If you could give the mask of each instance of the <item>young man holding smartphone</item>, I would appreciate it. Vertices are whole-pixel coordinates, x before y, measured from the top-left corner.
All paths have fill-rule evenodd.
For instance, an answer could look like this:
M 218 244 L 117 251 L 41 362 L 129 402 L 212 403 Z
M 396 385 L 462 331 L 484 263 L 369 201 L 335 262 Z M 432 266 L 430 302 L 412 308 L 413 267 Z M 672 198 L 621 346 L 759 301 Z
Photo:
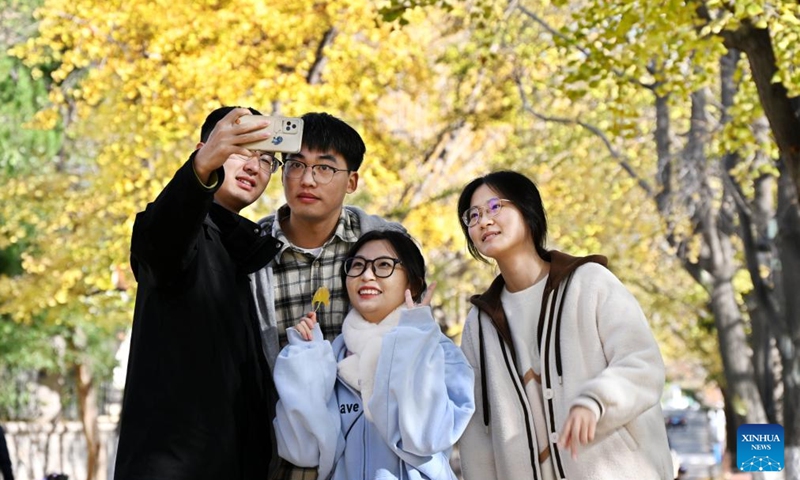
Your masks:
M 350 305 L 340 277 L 341 266 L 350 247 L 366 231 L 380 229 L 404 230 L 402 226 L 367 213 L 356 207 L 343 205 L 346 195 L 354 192 L 358 185 L 358 171 L 366 150 L 364 143 L 357 131 L 343 121 L 327 113 L 308 113 L 302 116 L 304 127 L 301 151 L 285 155 L 282 176 L 286 204 L 259 222 L 265 234 L 272 236 L 283 243 L 278 255 L 264 268 L 257 272 L 253 283 L 265 354 L 271 370 L 281 348 L 286 342 L 286 330 L 312 309 L 312 297 L 317 289 L 324 286 L 330 290 L 330 304 L 317 310 L 317 318 L 326 339 L 333 340 L 341 331 L 341 325 Z M 316 468 L 304 469 L 283 462 L 271 479 L 316 479 Z
M 258 226 L 237 213 L 260 198 L 279 162 L 272 154 L 254 152 L 241 145 L 269 137 L 261 128 L 266 122 L 245 125 L 240 119 L 258 111 L 225 106 L 212 112 L 205 121 L 197 148 L 155 200 L 136 216 L 131 243 L 131 264 L 138 286 L 115 472 L 115 480 L 174 479 L 219 479 L 254 480 L 264 478 L 273 455 L 271 406 L 275 401 L 275 391 L 264 355 L 248 275 L 267 265 L 282 245 L 270 235 L 262 236 Z

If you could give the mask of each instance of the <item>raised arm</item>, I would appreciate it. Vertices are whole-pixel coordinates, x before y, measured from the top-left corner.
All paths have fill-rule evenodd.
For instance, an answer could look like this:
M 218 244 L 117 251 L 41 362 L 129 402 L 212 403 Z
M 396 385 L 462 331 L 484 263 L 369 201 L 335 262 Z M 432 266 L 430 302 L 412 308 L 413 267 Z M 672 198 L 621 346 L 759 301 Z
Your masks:
M 384 337 L 375 377 L 374 392 L 369 402 L 374 424 L 390 447 L 408 462 L 412 464 L 436 453 L 449 451 L 462 434 L 474 411 L 474 384 L 473 371 L 463 354 L 451 341 L 441 334 L 428 306 L 403 311 L 399 325 Z
M 222 166 L 232 153 L 249 154 L 249 150 L 238 145 L 268 135 L 254 130 L 264 125 L 258 123 L 248 126 L 236 124 L 238 117 L 251 114 L 248 109 L 238 108 L 232 110 L 218 122 L 205 142 L 198 143 L 197 148 L 154 201 L 147 205 L 146 209 L 138 214 L 134 225 L 131 243 L 131 255 L 135 275 L 141 269 L 148 269 L 159 283 L 169 282 L 177 273 L 188 267 L 195 254 L 195 242 L 213 201 L 214 195 L 224 180 L 224 170 Z
M 134 225 L 131 243 L 131 258 L 134 271 L 138 278 L 142 269 L 148 270 L 156 280 L 167 282 L 180 271 L 188 266 L 196 253 L 195 244 L 203 222 L 213 201 L 213 195 L 217 188 L 207 188 L 200 183 L 192 168 L 193 155 L 178 171 L 159 196 L 137 215 Z M 223 177 L 223 169 L 219 169 L 217 186 Z

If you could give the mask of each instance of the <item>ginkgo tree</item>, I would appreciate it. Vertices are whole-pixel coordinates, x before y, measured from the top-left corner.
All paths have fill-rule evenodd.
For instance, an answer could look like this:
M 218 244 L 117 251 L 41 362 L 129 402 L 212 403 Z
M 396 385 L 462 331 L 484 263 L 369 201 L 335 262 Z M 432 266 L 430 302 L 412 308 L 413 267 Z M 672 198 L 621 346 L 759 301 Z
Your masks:
M 577 67 L 568 88 L 581 93 L 608 74 L 627 77 L 634 81 L 657 77 L 661 91 L 681 91 L 707 79 L 710 73 L 703 68 L 687 70 L 682 59 L 692 56 L 696 65 L 709 64 L 725 48 L 744 52 L 751 71 L 758 101 L 768 121 L 775 146 L 781 155 L 800 200 L 800 141 L 796 133 L 800 129 L 796 101 L 800 93 L 800 72 L 794 67 L 800 48 L 800 6 L 793 0 L 760 1 L 756 0 L 673 0 L 657 3 L 628 0 L 579 2 L 567 0 L 552 0 L 538 3 L 542 8 L 573 12 L 574 16 L 566 23 L 553 28 L 541 22 L 555 43 L 578 41 L 581 46 L 566 60 Z M 450 0 L 388 0 L 382 3 L 380 11 L 385 19 L 405 24 L 423 9 L 441 8 L 449 12 L 466 8 L 473 23 L 492 24 L 508 16 L 510 10 L 519 10 L 529 15 L 535 10 L 523 2 L 500 0 L 478 0 L 463 3 Z M 534 14 L 536 22 L 544 19 Z
M 800 7 L 793 1 L 676 1 L 653 3 L 633 0 L 526 2 L 483 0 L 466 3 L 445 1 L 389 1 L 382 13 L 405 24 L 421 9 L 470 12 L 451 23 L 476 39 L 491 35 L 495 39 L 471 59 L 477 65 L 492 52 L 517 68 L 510 77 L 499 71 L 494 83 L 516 82 L 522 102 L 520 111 L 548 125 L 569 125 L 595 136 L 599 147 L 654 202 L 663 221 L 665 242 L 697 284 L 707 291 L 716 326 L 724 369 L 731 430 L 740 422 L 776 421 L 777 410 L 787 428 L 787 474 L 796 479 L 800 472 L 800 431 L 797 426 L 799 345 L 796 339 L 798 300 L 791 292 L 798 283 L 800 217 L 797 206 L 800 165 L 800 121 L 797 106 L 800 83 L 795 65 L 799 47 Z M 781 389 L 769 388 L 775 379 L 768 360 L 776 348 L 783 362 Z M 576 151 L 577 145 L 557 145 L 558 137 L 548 136 L 548 147 L 558 151 Z M 781 393 L 784 408 L 775 408 L 775 393 Z
M 800 10 L 796 2 L 677 2 L 670 8 L 633 2 L 588 2 L 573 14 L 573 22 L 561 29 L 560 45 L 567 54 L 565 85 L 610 83 L 609 99 L 624 110 L 635 105 L 628 100 L 637 92 L 648 92 L 652 97 L 657 165 L 653 197 L 667 224 L 667 238 L 686 269 L 709 293 L 724 367 L 730 425 L 780 421 L 786 425 L 787 473 L 790 479 L 800 477 L 800 431 L 796 420 L 799 391 L 796 380 L 798 343 L 789 332 L 797 330 L 797 301 L 790 292 L 800 281 L 793 267 L 800 257 L 797 240 L 800 224 L 797 202 L 798 136 L 800 121 L 796 107 L 800 84 L 792 60 L 797 57 Z M 776 382 L 769 358 L 775 348 L 782 360 L 781 388 L 769 388 Z M 779 393 L 783 408 L 774 408 Z M 580 90 L 574 99 L 588 98 Z M 748 319 L 751 332 L 741 328 Z M 753 356 L 741 355 L 753 349 Z M 683 132 L 685 141 L 675 136 Z M 631 137 L 623 130 L 618 134 Z
M 127 266 L 128 244 L 133 215 L 154 197 L 195 146 L 198 127 L 207 113 L 221 104 L 254 106 L 263 112 L 298 115 L 308 111 L 328 110 L 352 123 L 364 136 L 370 150 L 360 192 L 353 200 L 380 212 L 401 204 L 409 206 L 388 215 L 408 220 L 438 187 L 434 182 L 412 192 L 404 187 L 403 174 L 426 178 L 417 167 L 426 163 L 444 179 L 458 162 L 471 154 L 468 148 L 458 154 L 444 153 L 429 139 L 461 137 L 468 144 L 492 145 L 467 127 L 449 128 L 448 123 L 425 112 L 415 118 L 400 118 L 392 112 L 437 91 L 435 64 L 425 40 L 438 38 L 430 24 L 402 30 L 381 22 L 371 1 L 228 2 L 74 1 L 50 0 L 37 11 L 37 34 L 11 49 L 38 77 L 50 82 L 49 107 L 41 110 L 28 124 L 43 130 L 64 130 L 64 146 L 52 160 L 24 178 L 4 178 L 0 196 L 3 248 L 23 245 L 21 274 L 0 278 L 0 310 L 18 323 L 35 322 L 63 325 L 69 333 L 71 357 L 90 454 L 88 468 L 90 479 L 97 472 L 98 450 L 94 397 L 97 373 L 105 366 L 91 343 L 101 344 L 129 324 L 134 285 Z M 253 216 L 275 207 L 279 197 L 277 177 Z M 450 169 L 437 167 L 439 157 L 449 159 Z M 432 145 L 430 161 L 417 157 Z M 429 126 L 438 133 L 421 133 Z
M 39 76 L 51 81 L 50 107 L 40 111 L 32 122 L 39 129 L 63 129 L 67 139 L 58 156 L 23 178 L 4 178 L 0 204 L 2 249 L 24 244 L 21 274 L 0 278 L 0 310 L 18 323 L 45 322 L 66 326 L 87 441 L 89 479 L 96 475 L 99 448 L 94 400 L 95 374 L 103 364 L 90 356 L 90 343 L 116 339 L 113 333 L 130 323 L 132 284 L 127 264 L 129 236 L 134 213 L 145 207 L 194 148 L 199 127 L 206 113 L 222 104 L 254 106 L 264 113 L 302 114 L 307 111 L 327 110 L 351 121 L 363 133 L 369 145 L 382 145 L 386 132 L 378 107 L 381 98 L 402 84 L 403 91 L 414 96 L 427 75 L 424 46 L 413 41 L 410 34 L 379 23 L 371 2 L 244 2 L 164 2 L 46 1 L 37 13 L 38 34 L 11 49 Z M 396 181 L 391 165 L 364 178 L 367 185 Z M 275 207 L 274 199 L 265 199 L 261 209 Z
M 52 161 L 23 178 L 3 178 L 0 194 L 0 248 L 21 248 L 22 272 L 0 278 L 0 311 L 16 321 L 61 324 L 74 340 L 70 343 L 90 451 L 96 456 L 96 428 L 91 417 L 93 376 L 108 364 L 100 353 L 130 321 L 134 288 L 127 262 L 132 216 L 154 197 L 196 145 L 199 126 L 207 112 L 221 104 L 253 106 L 263 112 L 290 115 L 323 110 L 344 118 L 364 135 L 368 148 L 358 191 L 348 200 L 403 223 L 423 245 L 447 315 L 464 318 L 468 295 L 483 290 L 496 272 L 467 258 L 455 208 L 456 195 L 468 180 L 494 169 L 513 168 L 528 173 L 541 184 L 552 220 L 551 246 L 575 253 L 607 253 L 616 272 L 630 284 L 654 318 L 660 338 L 676 353 L 682 340 L 674 337 L 674 319 L 695 316 L 700 294 L 679 270 L 658 238 L 660 216 L 628 177 L 610 184 L 606 179 L 623 177 L 623 169 L 607 162 L 596 142 L 567 125 L 546 127 L 526 110 L 518 79 L 524 74 L 529 95 L 532 81 L 539 85 L 538 98 L 552 114 L 581 115 L 602 125 L 615 123 L 623 110 L 597 100 L 577 111 L 569 95 L 547 95 L 562 56 L 550 43 L 539 41 L 514 4 L 501 2 L 454 3 L 446 11 L 404 10 L 405 25 L 383 21 L 377 10 L 392 3 L 363 0 L 300 1 L 151 1 L 47 0 L 37 13 L 38 33 L 10 50 L 51 85 L 48 105 L 30 123 L 41 129 L 64 130 L 65 144 Z M 247 214 L 255 218 L 279 205 L 281 183 L 276 175 L 261 203 Z M 652 146 L 629 145 L 629 156 L 645 163 Z M 638 119 L 627 117 L 621 124 L 636 132 Z M 97 458 L 89 458 L 89 477 L 95 473 Z M 570 17 L 553 8 L 550 12 L 565 21 Z M 707 348 L 705 335 L 696 346 Z
M 0 15 L 0 103 L 0 179 L 27 176 L 51 160 L 59 148 L 61 136 L 59 131 L 32 131 L 21 127 L 39 109 L 45 106 L 47 97 L 47 82 L 32 79 L 28 69 L 17 59 L 6 54 L 6 49 L 24 39 L 32 23 L 31 14 L 37 3 L 33 0 L 17 0 L 6 5 Z M 49 340 L 60 333 L 58 327 L 30 323 L 21 325 L 13 321 L 9 315 L 0 314 L 0 417 L 18 419 L 31 414 L 31 390 L 27 388 L 26 379 L 30 378 L 40 369 L 57 369 L 57 360 Z M 4 246 L 0 246 L 0 276 L 17 276 L 23 271 L 21 256 L 27 246 L 23 241 L 11 245 L 4 241 Z M 0 215 L 0 225 L 7 221 Z

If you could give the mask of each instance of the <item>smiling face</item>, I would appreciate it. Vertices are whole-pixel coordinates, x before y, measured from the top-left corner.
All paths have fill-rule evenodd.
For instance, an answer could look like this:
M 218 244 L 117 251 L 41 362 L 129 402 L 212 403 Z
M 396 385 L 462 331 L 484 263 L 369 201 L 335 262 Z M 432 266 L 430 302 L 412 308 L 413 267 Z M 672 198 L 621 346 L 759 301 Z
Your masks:
M 223 183 L 214 195 L 215 201 L 227 209 L 237 213 L 245 207 L 253 203 L 261 196 L 268 184 L 271 176 L 270 169 L 260 167 L 260 161 L 257 156 L 249 157 L 243 157 L 239 155 L 231 155 L 223 165 L 225 176 Z
M 512 203 L 504 202 L 502 208 L 496 216 L 491 216 L 485 213 L 485 210 L 476 224 L 468 228 L 469 237 L 479 252 L 486 257 L 498 260 L 528 250 L 532 244 L 528 227 L 521 213 Z M 485 184 L 478 187 L 474 192 L 471 198 L 470 207 L 485 208 L 490 200 L 503 197 Z
M 374 274 L 371 262 L 358 277 L 346 277 L 346 288 L 351 305 L 366 320 L 373 323 L 379 323 L 390 313 L 405 302 L 405 290 L 409 288 L 408 276 L 402 264 L 397 264 L 392 274 L 386 278 L 379 278 Z M 374 240 L 364 244 L 355 255 L 368 261 L 381 257 L 397 258 L 397 254 L 387 240 Z

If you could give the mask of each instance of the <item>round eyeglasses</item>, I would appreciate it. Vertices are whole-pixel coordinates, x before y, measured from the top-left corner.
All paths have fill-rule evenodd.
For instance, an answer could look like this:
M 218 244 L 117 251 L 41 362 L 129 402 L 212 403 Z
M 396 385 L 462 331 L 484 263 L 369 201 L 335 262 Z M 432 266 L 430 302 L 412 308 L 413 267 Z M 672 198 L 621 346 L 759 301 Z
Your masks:
M 496 217 L 501 211 L 504 203 L 511 203 L 511 201 L 506 199 L 492 198 L 485 203 L 485 206 L 472 206 L 462 213 L 461 218 L 462 222 L 468 227 L 473 227 L 478 223 L 483 215 L 485 215 L 489 218 Z
M 351 277 L 357 277 L 361 276 L 369 265 L 372 271 L 377 278 L 386 278 L 392 275 L 397 265 L 402 263 L 400 259 L 389 257 L 379 257 L 370 260 L 360 256 L 354 256 L 346 259 L 343 266 L 345 275 Z
M 264 172 L 273 173 L 281 166 L 281 161 L 271 154 L 266 152 L 255 152 L 254 156 L 246 156 L 237 154 L 233 154 L 229 157 L 243 163 L 247 163 L 254 159 L 258 160 L 259 169 Z
M 348 172 L 351 170 L 338 168 L 325 164 L 308 165 L 303 162 L 296 160 L 287 160 L 284 164 L 284 175 L 288 178 L 301 178 L 304 174 L 307 168 L 311 167 L 312 176 L 317 183 L 326 184 L 331 182 L 335 174 L 339 172 Z

